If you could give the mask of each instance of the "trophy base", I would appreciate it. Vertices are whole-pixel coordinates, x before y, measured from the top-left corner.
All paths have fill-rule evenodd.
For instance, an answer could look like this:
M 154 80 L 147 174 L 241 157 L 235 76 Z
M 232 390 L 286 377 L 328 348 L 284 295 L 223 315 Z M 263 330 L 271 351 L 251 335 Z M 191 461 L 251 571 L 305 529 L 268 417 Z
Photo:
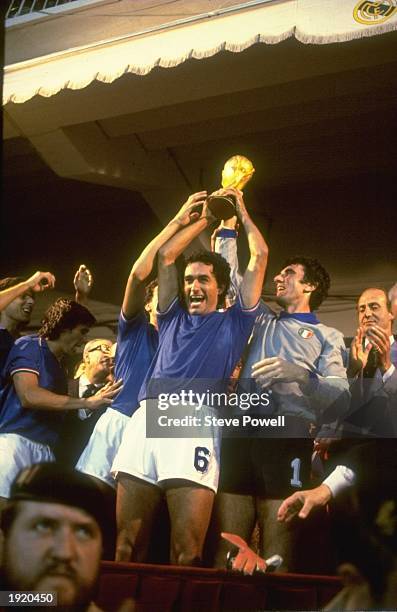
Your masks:
M 235 199 L 231 194 L 227 196 L 211 196 L 207 198 L 208 207 L 213 215 L 219 220 L 227 220 L 236 215 L 236 210 Z

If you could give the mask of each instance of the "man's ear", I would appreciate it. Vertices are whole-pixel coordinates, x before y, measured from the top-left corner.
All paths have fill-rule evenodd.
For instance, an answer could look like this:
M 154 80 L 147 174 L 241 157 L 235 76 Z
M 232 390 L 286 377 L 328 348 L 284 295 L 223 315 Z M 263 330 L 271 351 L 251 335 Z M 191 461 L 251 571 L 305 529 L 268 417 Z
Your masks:
M 304 284 L 305 286 L 304 293 L 311 293 L 315 291 L 317 289 L 318 285 L 319 284 L 306 282 Z
M 217 293 L 218 291 L 218 295 L 220 295 L 224 292 L 225 286 L 226 285 L 220 285 L 222 286 L 218 286 Z

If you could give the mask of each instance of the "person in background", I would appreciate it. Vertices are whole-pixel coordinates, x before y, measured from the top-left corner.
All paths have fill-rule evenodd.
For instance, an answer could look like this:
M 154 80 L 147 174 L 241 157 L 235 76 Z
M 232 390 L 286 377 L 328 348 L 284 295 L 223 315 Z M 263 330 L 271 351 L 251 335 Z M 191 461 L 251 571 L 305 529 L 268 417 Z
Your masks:
M 93 396 L 107 384 L 112 381 L 112 373 L 114 362 L 112 355 L 113 341 L 103 338 L 96 338 L 86 343 L 83 352 L 83 359 L 73 379 L 68 381 L 68 396 L 79 398 L 87 398 Z M 61 431 L 59 441 L 55 453 L 56 458 L 60 462 L 74 467 L 86 445 L 98 420 L 107 408 L 105 407 L 94 411 L 83 409 L 76 411 L 70 411 L 67 415 Z
M 21 329 L 29 324 L 35 301 L 35 296 L 38 293 L 55 287 L 55 276 L 49 272 L 43 272 L 37 271 L 29 278 L 26 281 L 19 277 L 11 277 L 0 279 L 0 374 L 4 366 L 8 354 L 17 338 L 19 337 Z
M 391 310 L 395 319 L 396 319 L 397 315 L 397 283 L 395 283 L 390 289 L 388 293 L 388 297 L 391 304 Z
M 351 345 L 349 356 L 348 375 L 351 382 L 352 399 L 349 416 L 344 420 L 343 429 L 345 437 L 359 435 L 372 435 L 384 437 L 393 437 L 397 435 L 397 417 L 396 413 L 397 397 L 397 344 L 392 333 L 392 326 L 394 318 L 391 305 L 386 290 L 379 288 L 367 288 L 360 296 L 357 303 L 358 325 L 357 331 Z
M 67 355 L 71 355 L 83 345 L 89 329 L 95 322 L 93 315 L 83 306 L 67 299 L 58 299 L 46 312 L 41 329 L 36 336 L 24 336 L 17 340 L 10 352 L 4 369 L 5 385 L 1 390 L 0 405 L 0 500 L 3 506 L 5 499 L 9 497 L 11 483 L 20 469 L 34 463 L 54 460 L 53 450 L 57 442 L 65 411 L 85 409 L 95 410 L 109 404 L 121 387 L 120 383 L 111 384 L 101 389 L 97 395 L 86 399 L 73 398 L 67 395 L 67 377 L 61 361 Z
M 109 546 L 110 526 L 114 519 L 107 485 L 85 475 L 56 463 L 41 463 L 22 469 L 11 484 L 10 497 L 1 516 L 1 529 L 4 535 L 3 562 L 0 571 L 0 589 L 10 591 L 56 592 L 57 607 L 65 611 L 100 612 L 93 602 L 97 593 L 100 565 L 104 547 Z M 39 604 L 34 609 L 42 609 Z

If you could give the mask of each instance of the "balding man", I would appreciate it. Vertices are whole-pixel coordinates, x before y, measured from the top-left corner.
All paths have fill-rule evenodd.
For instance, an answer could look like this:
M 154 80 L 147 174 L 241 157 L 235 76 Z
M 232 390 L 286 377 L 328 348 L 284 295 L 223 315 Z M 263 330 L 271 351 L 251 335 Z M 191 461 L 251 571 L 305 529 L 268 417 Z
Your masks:
M 350 414 L 343 425 L 345 436 L 359 436 L 396 438 L 397 432 L 397 343 L 392 334 L 393 315 L 386 291 L 379 288 L 368 288 L 360 295 L 357 306 L 359 326 L 352 343 L 349 359 L 348 375 L 351 381 L 352 399 Z M 316 488 L 295 493 L 287 498 L 280 507 L 278 514 L 278 521 L 289 521 L 296 514 L 305 519 L 315 507 L 324 506 L 343 491 L 351 487 L 357 478 L 356 470 L 342 456 L 333 472 Z M 395 456 L 396 440 L 377 440 L 378 452 L 389 453 L 391 457 Z M 382 470 L 378 469 L 378 478 L 382 476 Z M 382 461 L 386 466 L 390 461 Z
M 113 341 L 103 338 L 96 338 L 86 343 L 83 352 L 83 359 L 77 371 L 74 379 L 68 382 L 68 393 L 71 397 L 86 398 L 93 396 L 111 380 L 114 361 L 112 353 Z M 58 461 L 74 466 L 87 443 L 98 420 L 105 411 L 106 406 L 94 412 L 89 410 L 83 409 L 68 414 L 61 432 L 59 444 L 55 452 Z
M 344 426 L 346 434 L 354 435 L 359 434 L 392 437 L 396 434 L 395 427 L 397 420 L 394 414 L 397 401 L 397 344 L 392 334 L 392 326 L 394 318 L 388 296 L 384 289 L 374 287 L 366 289 L 359 298 L 357 306 L 359 326 L 352 343 L 349 358 L 348 375 L 352 382 L 352 398 L 350 414 Z

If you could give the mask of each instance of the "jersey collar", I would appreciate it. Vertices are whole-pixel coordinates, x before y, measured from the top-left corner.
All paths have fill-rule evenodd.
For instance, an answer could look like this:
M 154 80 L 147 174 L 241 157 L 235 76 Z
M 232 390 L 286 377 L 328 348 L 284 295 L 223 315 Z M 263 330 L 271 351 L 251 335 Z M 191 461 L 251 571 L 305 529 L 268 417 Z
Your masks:
M 313 312 L 297 313 L 289 313 L 285 311 L 281 311 L 279 314 L 279 319 L 295 319 L 303 323 L 306 323 L 316 325 L 320 323 L 316 316 Z

